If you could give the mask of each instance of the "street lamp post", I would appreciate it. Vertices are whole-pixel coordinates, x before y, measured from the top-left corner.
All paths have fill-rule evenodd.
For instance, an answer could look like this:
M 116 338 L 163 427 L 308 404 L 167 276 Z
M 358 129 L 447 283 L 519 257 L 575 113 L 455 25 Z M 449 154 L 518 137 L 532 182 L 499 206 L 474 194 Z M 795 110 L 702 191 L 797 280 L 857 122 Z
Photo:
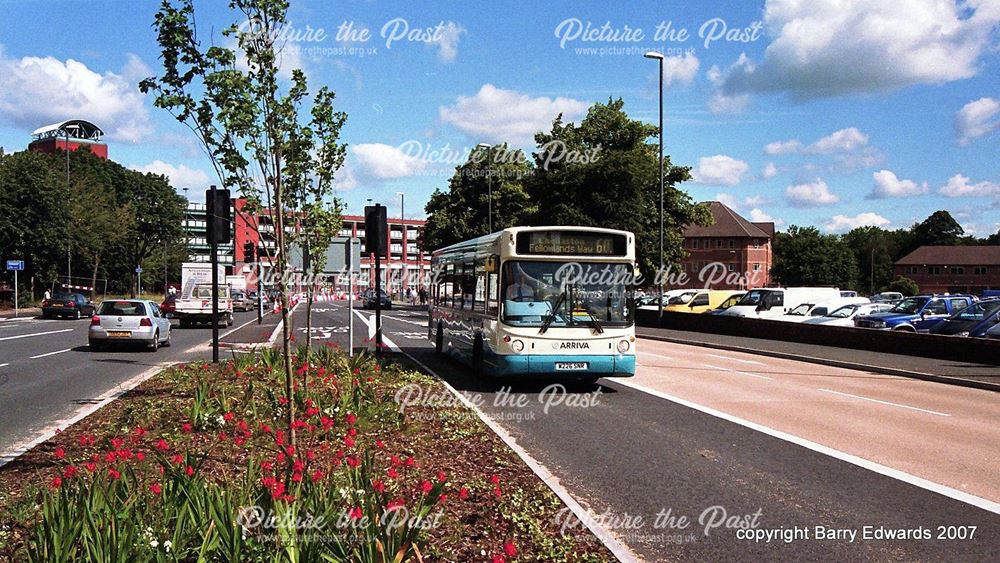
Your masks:
M 486 143 L 479 143 L 476 148 L 483 148 L 487 151 L 488 163 L 487 171 L 488 185 L 488 234 L 493 232 L 492 223 L 492 146 Z
M 662 275 L 664 264 L 664 168 L 663 141 L 663 70 L 664 58 L 663 54 L 653 51 L 645 52 L 644 57 L 658 60 L 659 104 L 659 186 L 660 190 L 659 207 L 659 268 L 658 277 Z M 662 319 L 663 309 L 663 280 L 658 280 L 659 300 L 659 319 Z
M 401 294 L 405 295 L 406 288 L 408 287 L 407 252 L 407 228 L 405 222 L 405 196 L 404 192 L 396 192 L 396 195 L 400 197 L 401 213 L 401 225 L 402 229 L 401 244 L 401 251 L 400 255 L 402 272 L 401 273 Z

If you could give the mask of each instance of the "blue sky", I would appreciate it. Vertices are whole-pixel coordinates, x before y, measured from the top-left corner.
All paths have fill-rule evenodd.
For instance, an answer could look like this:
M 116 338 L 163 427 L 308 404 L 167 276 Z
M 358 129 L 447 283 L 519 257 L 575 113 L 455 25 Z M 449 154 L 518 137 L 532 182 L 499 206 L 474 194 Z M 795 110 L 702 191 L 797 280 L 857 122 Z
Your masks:
M 984 236 L 1000 229 L 1000 0 L 953 0 L 696 2 L 507 2 L 401 2 L 292 0 L 285 67 L 302 66 L 313 86 L 328 85 L 337 92 L 339 107 L 350 115 L 342 137 L 352 148 L 337 182 L 351 212 L 358 212 L 369 197 L 398 210 L 397 192 L 406 192 L 406 216 L 420 216 L 430 192 L 446 185 L 452 164 L 426 154 L 463 153 L 478 143 L 506 141 L 529 149 L 532 131 L 547 128 L 558 111 L 577 122 L 593 102 L 622 97 L 630 116 L 656 122 L 657 65 L 640 54 L 653 47 L 666 52 L 665 143 L 674 163 L 694 166 L 696 180 L 683 186 L 698 200 L 721 199 L 749 217 L 842 232 L 856 225 L 907 226 L 939 209 L 947 209 L 972 233 Z M 176 188 L 189 187 L 193 198 L 214 178 L 186 130 L 137 91 L 134 83 L 160 68 L 152 21 L 158 1 L 90 1 L 0 1 L 0 143 L 8 152 L 25 148 L 33 128 L 66 118 L 89 118 L 105 129 L 112 159 L 129 166 L 169 174 Z M 232 21 L 222 2 L 195 3 L 203 39 Z M 349 24 L 353 37 L 342 36 Z

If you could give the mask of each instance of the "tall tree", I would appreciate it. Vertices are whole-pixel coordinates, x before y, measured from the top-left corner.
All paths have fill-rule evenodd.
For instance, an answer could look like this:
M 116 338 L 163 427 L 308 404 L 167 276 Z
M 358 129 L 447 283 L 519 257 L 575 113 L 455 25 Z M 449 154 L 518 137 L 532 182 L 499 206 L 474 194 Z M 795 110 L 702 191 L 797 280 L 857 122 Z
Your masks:
M 637 253 L 644 276 L 650 280 L 659 262 L 659 175 L 657 145 L 648 143 L 648 139 L 658 134 L 658 127 L 631 118 L 625 113 L 623 100 L 610 100 L 593 105 L 579 125 L 571 123 L 564 124 L 561 116 L 554 121 L 550 132 L 536 134 L 535 173 L 529 184 L 529 193 L 537 209 L 533 222 L 539 224 L 598 226 L 633 231 L 637 238 Z M 668 156 L 664 156 L 664 263 L 677 265 L 683 257 L 683 227 L 690 224 L 711 224 L 711 217 L 707 207 L 695 204 L 686 193 L 676 186 L 690 178 L 690 167 L 673 166 Z
M 911 251 L 922 246 L 946 246 L 959 244 L 961 238 L 965 231 L 947 210 L 940 210 L 935 212 L 923 221 L 912 228 L 913 237 L 907 252 Z
M 858 276 L 857 263 L 850 247 L 836 235 L 824 235 L 814 227 L 800 227 L 792 225 L 786 232 L 776 233 L 774 244 L 774 263 L 772 267 L 772 274 L 783 286 L 826 286 L 833 285 L 845 288 L 855 287 Z
M 285 227 L 295 224 L 289 214 L 300 206 L 302 193 L 295 184 L 297 178 L 315 176 L 297 169 L 303 164 L 301 144 L 305 119 L 299 114 L 309 96 L 306 78 L 301 69 L 292 69 L 288 80 L 279 77 L 282 45 L 279 31 L 287 22 L 288 0 L 230 0 L 229 5 L 240 20 L 223 30 L 223 35 L 237 44 L 235 49 L 214 45 L 204 47 L 198 37 L 192 0 L 163 0 L 153 23 L 161 49 L 162 75 L 141 81 L 140 88 L 144 93 L 155 92 L 155 105 L 168 111 L 179 121 L 190 128 L 211 160 L 223 185 L 237 190 L 248 200 L 247 213 L 260 212 L 266 207 L 273 221 L 276 246 L 273 265 L 283 275 L 288 265 L 288 238 Z M 278 278 L 282 320 L 282 344 L 286 395 L 289 399 L 287 422 L 290 441 L 295 442 L 294 418 L 297 397 L 292 379 L 288 290 L 285 275 Z M 320 117 L 312 116 L 313 132 L 321 128 L 320 120 L 338 131 L 343 118 L 331 114 L 332 94 L 322 89 L 313 101 L 313 108 L 326 113 Z

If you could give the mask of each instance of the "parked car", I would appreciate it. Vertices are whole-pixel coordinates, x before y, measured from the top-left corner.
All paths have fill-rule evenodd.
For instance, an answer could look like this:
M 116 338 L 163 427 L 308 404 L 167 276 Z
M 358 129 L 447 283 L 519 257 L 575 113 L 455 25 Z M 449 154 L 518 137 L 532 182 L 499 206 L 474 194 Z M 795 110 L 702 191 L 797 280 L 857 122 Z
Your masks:
M 254 291 L 250 291 L 247 295 L 251 302 L 253 308 L 256 309 L 258 306 L 259 299 L 263 299 L 263 309 L 268 310 L 271 305 L 270 301 L 267 295 L 265 294 L 260 298 L 258 292 Z
M 890 310 L 894 306 L 887 303 L 860 303 L 858 304 L 851 304 L 842 306 L 830 312 L 823 316 L 816 316 L 805 320 L 802 324 L 817 324 L 827 326 L 831 326 L 854 327 L 854 318 L 861 316 Z
M 666 291 L 663 293 L 663 303 L 665 308 L 669 304 L 685 304 L 699 290 L 693 289 L 675 289 Z M 659 294 L 655 293 L 647 297 L 651 297 L 647 304 L 639 308 L 656 310 L 659 302 Z
M 718 305 L 716 308 L 705 311 L 705 314 L 716 315 L 722 314 L 729 308 L 737 304 L 742 299 L 745 294 L 743 291 L 735 292 L 735 293 Z
M 711 309 L 718 308 L 721 304 L 737 294 L 741 295 L 745 292 L 728 290 L 698 290 L 692 295 L 686 298 L 686 301 L 679 303 L 674 303 L 672 299 L 670 304 L 664 307 L 665 311 L 675 312 L 696 313 L 703 313 Z
M 757 288 L 749 290 L 737 304 L 720 314 L 726 316 L 761 318 L 774 318 L 785 314 L 794 308 L 804 303 L 814 303 L 836 299 L 841 295 L 839 289 L 831 287 L 792 287 L 788 288 Z
M 372 309 L 376 307 L 376 294 L 375 290 L 369 290 L 364 294 L 362 307 L 365 309 Z M 380 300 L 380 309 L 392 309 L 392 302 L 388 294 L 383 290 L 378 292 Z
M 1000 339 L 1000 324 L 996 324 L 991 328 L 986 331 L 985 336 L 987 338 L 996 339 Z
M 144 345 L 151 351 L 156 351 L 160 345 L 169 346 L 171 342 L 171 323 L 154 302 L 145 300 L 122 299 L 103 301 L 92 318 L 88 333 L 90 351 L 100 351 L 113 344 L 139 343 Z
M 846 298 L 854 298 L 859 297 L 858 293 L 857 291 L 849 290 L 841 290 L 840 292 L 840 296 Z
M 974 301 L 973 297 L 965 295 L 925 295 L 905 298 L 888 311 L 857 317 L 854 321 L 856 327 L 882 330 L 893 330 L 915 332 L 926 332 L 949 316 L 972 305 Z
M 56 293 L 49 299 L 43 301 L 41 306 L 42 314 L 42 318 L 47 319 L 54 317 L 67 317 L 75 319 L 92 316 L 95 308 L 93 303 L 79 293 Z
M 792 309 L 787 314 L 774 317 L 773 320 L 778 320 L 788 322 L 802 322 L 815 317 L 822 317 L 828 313 L 845 305 L 869 303 L 868 298 L 851 297 L 845 298 L 842 297 L 834 299 L 813 303 L 803 303 Z
M 955 313 L 931 328 L 929 332 L 933 334 L 980 337 L 986 336 L 987 331 L 1000 323 L 1000 299 L 991 299 L 978 302 L 966 308 Z
M 904 297 L 902 293 L 896 292 L 883 292 L 875 294 L 871 298 L 871 302 L 896 302 L 901 301 Z
M 235 290 L 231 292 L 232 306 L 234 311 L 248 311 L 254 309 L 254 302 L 248 297 L 246 293 L 241 290 Z
M 170 295 L 168 295 L 160 305 L 160 310 L 167 318 L 171 318 L 174 314 L 176 310 L 176 305 L 177 297 L 174 293 Z

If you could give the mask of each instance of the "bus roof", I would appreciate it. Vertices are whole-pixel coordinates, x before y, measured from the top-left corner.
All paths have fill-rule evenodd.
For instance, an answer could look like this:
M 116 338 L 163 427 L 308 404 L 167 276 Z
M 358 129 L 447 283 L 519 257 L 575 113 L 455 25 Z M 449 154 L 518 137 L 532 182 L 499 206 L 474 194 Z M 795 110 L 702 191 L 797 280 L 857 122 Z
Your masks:
M 510 237 L 512 242 L 518 233 L 527 232 L 561 231 L 586 232 L 621 235 L 625 235 L 630 241 L 634 241 L 634 234 L 627 231 L 595 227 L 550 225 L 552 226 L 545 226 L 513 227 L 464 241 L 433 251 L 432 256 L 436 258 L 442 254 L 473 250 L 493 243 L 507 233 Z

